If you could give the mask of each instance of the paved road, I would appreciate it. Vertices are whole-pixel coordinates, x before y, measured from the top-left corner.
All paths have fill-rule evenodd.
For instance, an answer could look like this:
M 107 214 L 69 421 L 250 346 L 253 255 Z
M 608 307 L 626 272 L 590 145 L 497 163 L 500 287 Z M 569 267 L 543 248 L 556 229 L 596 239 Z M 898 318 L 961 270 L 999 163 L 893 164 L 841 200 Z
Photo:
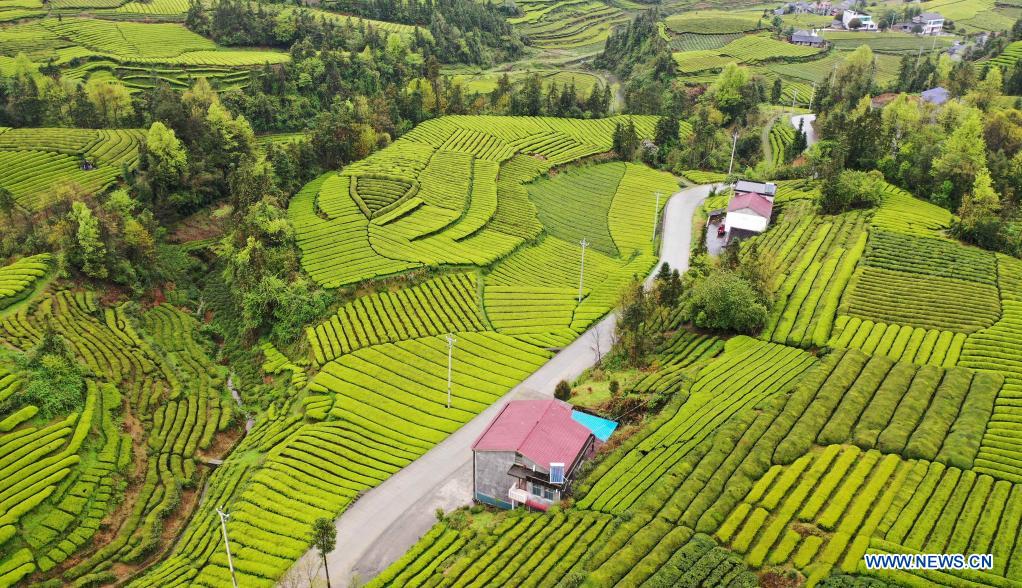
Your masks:
M 797 130 L 801 121 L 804 121 L 804 131 L 806 132 L 807 142 L 807 147 L 810 147 L 819 141 L 815 129 L 813 128 L 813 124 L 816 118 L 816 114 L 809 114 L 805 115 L 797 115 L 791 117 L 791 123 Z
M 557 381 L 574 379 L 597 361 L 597 348 L 602 356 L 609 350 L 616 323 L 616 315 L 611 313 L 499 400 L 421 457 L 366 493 L 337 519 L 338 548 L 327 557 L 333 588 L 359 585 L 375 576 L 403 554 L 435 523 L 435 512 L 438 507 L 448 511 L 471 503 L 471 445 L 508 399 L 550 398 Z M 712 185 L 700 185 L 680 191 L 670 198 L 663 214 L 664 231 L 661 248 L 661 263 L 666 262 L 684 272 L 688 267 L 693 212 L 712 189 Z M 316 565 L 318 554 L 311 550 L 304 557 L 306 564 Z M 648 285 L 659 268 L 659 263 L 648 279 Z M 318 573 L 320 580 L 325 578 L 321 568 Z

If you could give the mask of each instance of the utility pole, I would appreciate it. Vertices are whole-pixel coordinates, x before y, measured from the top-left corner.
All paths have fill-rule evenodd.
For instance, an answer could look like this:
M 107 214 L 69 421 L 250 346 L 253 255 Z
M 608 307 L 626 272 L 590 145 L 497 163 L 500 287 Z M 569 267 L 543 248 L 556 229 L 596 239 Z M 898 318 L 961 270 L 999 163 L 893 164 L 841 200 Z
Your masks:
M 584 260 L 586 247 L 590 244 L 584 237 L 580 242 L 581 250 L 580 277 L 578 300 L 579 303 L 581 303 L 583 295 L 584 273 Z
M 798 96 L 798 89 L 793 87 L 792 96 L 793 94 L 791 110 L 791 114 L 794 115 L 795 106 L 796 104 L 796 100 Z
M 812 107 L 814 100 L 815 96 L 815 92 L 817 83 L 813 82 L 811 94 L 809 102 L 808 110 L 812 113 Z
M 452 373 L 452 363 L 453 349 L 456 342 L 456 339 L 453 334 L 447 334 L 446 338 L 448 346 L 448 365 L 447 388 L 447 408 L 451 408 Z
M 223 536 L 232 580 L 233 587 L 238 588 L 232 557 L 230 550 L 226 526 L 226 522 L 230 515 L 218 507 L 216 510 L 220 518 Z
M 659 202 L 661 196 L 661 192 L 657 191 L 656 193 L 656 203 L 654 211 L 653 222 L 653 241 L 655 242 L 657 226 L 658 222 Z
M 728 176 L 730 176 L 732 172 L 735 153 L 736 151 L 737 140 L 739 135 L 736 130 L 733 136 L 733 144 L 729 166 Z

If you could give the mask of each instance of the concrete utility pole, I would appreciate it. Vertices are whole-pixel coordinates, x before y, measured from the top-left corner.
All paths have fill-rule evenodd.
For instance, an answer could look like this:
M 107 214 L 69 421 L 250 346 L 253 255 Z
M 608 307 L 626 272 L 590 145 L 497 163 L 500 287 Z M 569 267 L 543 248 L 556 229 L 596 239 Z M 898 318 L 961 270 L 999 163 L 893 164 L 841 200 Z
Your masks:
M 232 557 L 230 550 L 226 526 L 226 522 L 230 515 L 218 507 L 216 510 L 220 518 L 223 536 L 232 580 L 233 587 L 238 588 Z
M 796 106 L 796 100 L 798 96 L 798 89 L 794 86 L 792 92 L 793 97 L 792 99 L 791 114 L 794 115 L 794 111 Z
M 584 272 L 584 260 L 586 247 L 589 245 L 589 242 L 584 238 L 580 241 L 581 251 L 580 278 L 578 300 L 580 304 L 583 296 Z
M 456 342 L 456 339 L 453 334 L 448 334 L 446 338 L 448 346 L 448 365 L 447 388 L 447 408 L 451 408 L 452 373 L 452 363 L 453 349 Z
M 653 222 L 653 240 L 655 243 L 657 224 L 658 224 L 659 202 L 661 196 L 661 192 L 657 191 L 656 193 L 656 203 L 654 211 Z
M 817 83 L 813 82 L 811 95 L 810 97 L 808 109 L 811 113 L 814 100 L 815 96 L 815 92 Z
M 733 167 L 733 163 L 736 150 L 737 140 L 739 135 L 737 131 L 733 134 L 733 145 L 731 155 L 731 159 L 729 165 L 728 175 L 730 176 L 732 172 Z

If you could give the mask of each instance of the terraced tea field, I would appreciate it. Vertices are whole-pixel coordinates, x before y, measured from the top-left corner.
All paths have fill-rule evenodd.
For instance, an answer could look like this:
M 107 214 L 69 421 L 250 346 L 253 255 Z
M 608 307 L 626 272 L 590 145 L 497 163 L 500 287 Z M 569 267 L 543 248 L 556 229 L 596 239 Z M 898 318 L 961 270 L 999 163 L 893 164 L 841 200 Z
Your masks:
M 7 308 L 30 295 L 34 287 L 46 276 L 50 269 L 52 260 L 52 256 L 48 254 L 41 254 L 31 257 L 23 258 L 9 265 L 0 268 L 0 310 Z
M 262 50 L 222 49 L 211 41 L 186 29 L 182 24 L 127 22 L 70 17 L 46 18 L 0 29 L 0 55 L 12 58 L 21 52 L 38 64 L 50 63 L 63 69 L 63 74 L 70 79 L 84 80 L 93 74 L 115 75 L 131 88 L 153 87 L 159 79 L 170 83 L 172 87 L 187 88 L 199 75 L 222 87 L 236 87 L 247 82 L 250 69 L 268 64 L 284 63 L 291 59 L 285 52 Z
M 645 275 L 655 263 L 650 233 L 656 190 L 667 196 L 678 188 L 672 176 L 636 164 L 612 163 L 559 167 L 609 149 L 611 132 L 625 117 L 597 120 L 491 117 L 446 117 L 426 122 L 375 155 L 315 180 L 293 199 L 289 209 L 308 274 L 328 288 L 346 287 L 424 267 L 458 266 L 427 279 L 407 277 L 379 285 L 341 305 L 331 317 L 307 328 L 309 369 L 271 346 L 263 346 L 268 371 L 291 374 L 297 394 L 258 423 L 210 478 L 208 492 L 233 511 L 227 525 L 239 584 L 270 587 L 307 549 L 310 526 L 317 517 L 338 515 L 356 498 L 419 457 L 493 403 L 549 359 L 554 348 L 566 345 L 612 308 L 633 275 Z M 169 557 L 132 583 L 139 586 L 218 585 L 231 578 L 226 559 L 217 547 L 216 515 L 208 504 L 201 506 Z M 579 238 L 595 243 L 586 253 L 585 280 L 579 297 Z M 453 335 L 451 404 L 447 400 L 448 334 Z M 691 344 L 695 358 L 716 353 L 713 340 Z M 652 117 L 633 117 L 640 134 L 650 136 L 654 122 Z M 264 456 L 254 466 L 252 454 Z M 562 214 L 573 212 L 575 224 Z
M 808 105 L 813 83 L 821 83 L 833 72 L 835 65 L 860 45 L 869 45 L 875 53 L 877 68 L 876 81 L 882 85 L 890 83 L 897 75 L 901 54 L 944 49 L 952 44 L 952 37 L 922 37 L 910 34 L 825 31 L 821 33 L 830 45 L 826 50 L 792 44 L 774 37 L 767 30 L 771 25 L 770 18 L 763 17 L 761 12 L 739 9 L 727 12 L 698 10 L 669 16 L 661 23 L 661 32 L 669 42 L 680 78 L 686 84 L 693 85 L 710 83 L 724 66 L 734 61 L 763 76 L 770 82 L 779 77 L 783 82 L 783 103 L 790 104 L 793 97 L 798 105 Z M 785 26 L 797 29 L 829 26 L 831 17 L 808 14 L 789 14 L 782 17 Z
M 424 123 L 386 149 L 337 173 L 320 178 L 292 200 L 289 211 L 303 255 L 302 264 L 314 279 L 328 287 L 339 287 L 417 267 L 450 264 L 490 265 L 539 235 L 542 224 L 532 211 L 542 204 L 542 196 L 532 196 L 524 186 L 552 167 L 608 150 L 614 125 L 628 120 L 619 116 L 596 121 L 532 118 L 447 117 Z M 652 132 L 653 117 L 635 117 L 639 131 L 648 135 Z M 613 198 L 615 183 L 602 182 L 604 197 Z M 660 184 L 664 193 L 673 191 L 670 182 Z M 657 190 L 655 183 L 647 188 L 650 194 Z M 532 247 L 515 253 L 524 256 Z
M 895 33 L 889 32 L 881 33 L 828 31 L 824 34 L 828 43 L 841 50 L 853 50 L 862 45 L 868 45 L 874 52 L 883 53 L 916 53 L 921 49 L 924 53 L 947 48 L 952 44 L 952 39 L 947 37 L 921 36 L 905 33 Z
M 890 187 L 878 209 L 831 216 L 783 213 L 793 201 L 815 198 L 812 183 L 778 185 L 779 220 L 756 240 L 779 277 L 768 325 L 757 339 L 741 336 L 722 342 L 681 330 L 656 350 L 655 367 L 635 388 L 669 394 L 669 404 L 600 460 L 575 488 L 575 498 L 554 515 L 515 512 L 450 518 L 437 524 L 412 550 L 374 580 L 373 586 L 395 586 L 408 581 L 428 586 L 539 585 L 552 573 L 583 586 L 757 586 L 781 577 L 806 586 L 1012 586 L 1022 582 L 1022 508 L 1022 415 L 1020 411 L 1022 350 L 1018 345 L 1022 262 L 960 244 L 945 236 L 951 214 Z M 993 553 L 994 567 L 986 570 L 867 570 L 863 555 L 929 553 Z M 561 539 L 548 548 L 533 541 L 547 530 Z M 713 181 L 709 175 L 693 173 L 693 181 Z
M 215 366 L 190 334 L 196 330 L 196 320 L 173 307 L 157 306 L 143 313 L 139 324 L 128 316 L 126 305 L 101 306 L 92 292 L 57 291 L 44 293 L 0 317 L 0 339 L 7 348 L 28 350 L 52 332 L 62 337 L 71 353 L 87 368 L 85 403 L 80 413 L 48 415 L 35 404 L 26 404 L 0 421 L 0 450 L 6 474 L 0 494 L 4 503 L 2 542 L 6 556 L 0 564 L 6 586 L 34 572 L 68 582 L 103 583 L 115 578 L 109 568 L 135 565 L 160 544 L 165 520 L 195 501 L 195 482 L 203 477 L 196 460 L 233 419 L 223 386 L 224 370 Z M 15 398 L 28 383 L 8 374 L 0 378 L 0 402 Z M 3 269 L 4 276 L 36 271 L 44 259 L 26 259 Z M 120 424 L 128 419 L 140 423 L 146 432 L 136 439 L 124 432 Z M 124 494 L 125 480 L 135 483 L 138 491 Z
M 125 166 L 131 168 L 137 164 L 139 142 L 142 138 L 142 132 L 133 130 L 99 130 L 52 128 L 36 129 L 27 128 L 11 129 L 0 127 L 0 185 L 13 193 L 19 205 L 30 210 L 41 208 L 52 201 L 58 188 L 64 184 L 73 184 L 88 192 L 98 192 L 112 185 L 121 174 Z
M 526 0 L 516 4 L 525 14 L 509 20 L 536 46 L 543 49 L 574 52 L 582 54 L 599 52 L 613 27 L 626 24 L 632 17 L 632 12 L 642 5 L 629 1 L 612 3 L 601 0 Z
M 769 27 L 769 23 L 756 16 L 744 14 L 734 14 L 726 12 L 698 11 L 669 16 L 665 20 L 667 27 L 673 32 L 684 34 L 688 33 L 704 35 L 734 34 L 747 33 Z

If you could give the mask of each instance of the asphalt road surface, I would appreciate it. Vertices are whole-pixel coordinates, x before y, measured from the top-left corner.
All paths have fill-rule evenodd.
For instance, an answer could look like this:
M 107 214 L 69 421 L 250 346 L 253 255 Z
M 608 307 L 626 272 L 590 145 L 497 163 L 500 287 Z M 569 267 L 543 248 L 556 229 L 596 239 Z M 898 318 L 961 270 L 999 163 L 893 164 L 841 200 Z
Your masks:
M 471 445 L 508 400 L 550 398 L 556 383 L 562 380 L 573 380 L 580 375 L 610 349 L 616 322 L 616 313 L 611 313 L 487 409 L 418 459 L 363 495 L 337 519 L 337 549 L 327 556 L 333 588 L 360 585 L 374 577 L 408 550 L 436 522 L 435 513 L 439 507 L 448 512 L 472 502 Z M 661 260 L 647 279 L 649 285 L 661 263 L 666 262 L 683 272 L 688 268 L 693 214 L 712 189 L 713 185 L 701 185 L 681 190 L 670 198 L 663 211 Z M 317 566 L 320 559 L 317 552 L 311 550 L 302 558 L 305 566 Z M 325 579 L 324 570 L 318 569 L 318 578 Z

